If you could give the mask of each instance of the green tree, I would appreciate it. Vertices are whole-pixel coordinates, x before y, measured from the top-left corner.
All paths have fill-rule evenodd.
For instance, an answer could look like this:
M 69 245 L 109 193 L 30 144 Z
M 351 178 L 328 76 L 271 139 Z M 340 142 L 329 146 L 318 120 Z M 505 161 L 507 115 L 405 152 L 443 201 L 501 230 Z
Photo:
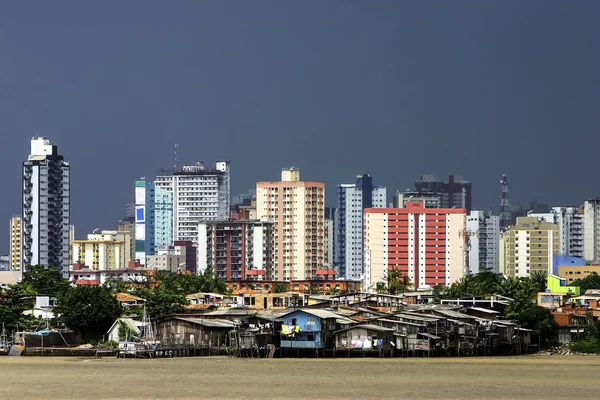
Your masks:
M 407 275 L 402 274 L 401 270 L 389 270 L 385 276 L 386 280 L 387 292 L 388 294 L 395 295 L 399 293 L 403 293 L 411 287 L 412 287 L 412 283 L 410 279 Z
M 581 293 L 583 294 L 589 289 L 600 289 L 600 275 L 594 272 L 583 279 L 579 279 L 572 282 L 571 286 L 576 286 L 580 287 Z
M 127 323 L 123 321 L 119 321 L 118 336 L 120 340 L 121 340 L 134 337 L 138 335 L 138 332 L 137 332 Z
M 533 330 L 534 335 L 533 339 L 538 338 L 543 343 L 547 342 L 556 338 L 558 330 L 558 325 L 554 318 L 553 314 L 549 309 L 537 305 L 533 305 L 520 313 L 517 319 L 522 327 Z
M 519 320 L 521 314 L 527 310 L 535 305 L 534 301 L 532 297 L 528 291 L 524 290 L 520 290 L 513 298 L 509 303 L 504 312 L 507 318 Z
M 519 278 L 510 276 L 503 281 L 499 284 L 497 290 L 500 295 L 511 298 L 515 297 L 519 291 L 521 291 L 523 287 L 522 282 Z
M 281 282 L 273 285 L 272 289 L 272 293 L 284 293 L 289 291 L 289 285 L 285 283 L 281 283 Z
M 4 323 L 7 331 L 22 330 L 30 330 L 34 328 L 36 321 L 34 317 L 30 315 L 29 316 L 22 314 L 26 311 L 32 309 L 35 303 L 35 299 L 36 291 L 27 283 L 19 283 L 21 284 L 12 285 L 7 289 L 0 293 L 0 323 Z
M 127 293 L 131 290 L 131 286 L 118 277 L 114 274 L 111 274 L 106 277 L 104 284 L 103 282 L 103 287 L 110 291 L 110 292 L 114 294 L 119 293 Z
M 118 301 L 109 290 L 101 286 L 79 286 L 75 287 L 70 287 L 59 294 L 58 303 L 54 311 L 65 324 L 68 327 L 81 334 L 86 341 L 101 339 L 116 319 L 120 317 L 122 310 Z
M 43 296 L 57 296 L 64 290 L 69 287 L 69 283 L 67 279 L 63 278 L 59 269 L 52 267 L 46 267 L 38 265 L 33 265 L 24 267 L 22 283 L 28 284 L 32 287 L 36 294 Z
M 440 303 L 442 299 L 446 298 L 447 296 L 447 291 L 446 287 L 443 286 L 438 284 L 432 288 L 433 294 L 433 302 L 436 303 Z
M 165 316 L 183 313 L 185 310 L 185 304 L 187 304 L 187 300 L 184 295 L 172 292 L 160 286 L 150 289 L 146 288 L 137 290 L 135 294 L 145 299 L 146 301 L 146 311 L 152 320 Z
M 529 280 L 533 290 L 537 293 L 538 292 L 543 292 L 547 289 L 548 275 L 546 271 L 538 270 L 531 271 Z

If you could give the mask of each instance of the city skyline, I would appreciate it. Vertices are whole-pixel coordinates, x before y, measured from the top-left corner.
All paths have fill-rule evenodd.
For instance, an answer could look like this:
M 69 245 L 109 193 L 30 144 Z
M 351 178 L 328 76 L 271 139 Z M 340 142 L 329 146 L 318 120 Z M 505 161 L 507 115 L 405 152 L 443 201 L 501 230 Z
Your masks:
M 7 56 L 0 60 L 1 82 L 0 111 L 4 123 L 0 143 L 5 150 L 0 162 L 7 192 L 0 199 L 0 215 L 6 226 L 11 217 L 20 214 L 21 164 L 32 136 L 45 136 L 58 145 L 72 167 L 71 219 L 79 239 L 96 228 L 113 229 L 133 198 L 132 182 L 174 162 L 174 145 L 179 144 L 180 160 L 212 162 L 222 158 L 232 162 L 232 194 L 251 190 L 257 181 L 275 180 L 283 167 L 297 165 L 306 179 L 326 182 L 326 205 L 335 206 L 335 186 L 358 174 L 368 173 L 388 188 L 388 203 L 397 190 L 412 189 L 421 174 L 435 173 L 441 180 L 454 173 L 473 183 L 473 210 L 499 209 L 500 195 L 499 177 L 505 172 L 511 180 L 511 200 L 515 205 L 537 200 L 555 206 L 579 205 L 598 194 L 590 176 L 598 122 L 593 98 L 600 88 L 596 73 L 600 65 L 594 39 L 600 35 L 600 4 L 583 1 L 566 8 L 559 2 L 508 2 L 494 6 L 482 3 L 440 4 L 434 9 L 424 4 L 382 2 L 377 6 L 335 2 L 318 6 L 267 3 L 201 4 L 168 7 L 150 2 L 115 5 L 72 4 L 58 1 L 50 4 L 7 4 L 0 18 L 0 42 Z M 0 253 L 8 254 L 8 229 L 0 230 Z M 563 151 L 566 140 L 576 145 L 577 151 Z

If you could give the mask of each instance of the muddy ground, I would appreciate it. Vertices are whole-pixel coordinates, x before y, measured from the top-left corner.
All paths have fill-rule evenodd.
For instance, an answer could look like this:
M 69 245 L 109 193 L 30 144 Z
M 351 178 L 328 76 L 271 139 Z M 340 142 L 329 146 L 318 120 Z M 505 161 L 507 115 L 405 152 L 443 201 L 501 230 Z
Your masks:
M 40 357 L 0 357 L 0 399 L 244 399 L 401 399 L 528 399 L 556 399 L 575 398 L 579 400 L 600 398 L 600 357 L 558 357 L 525 356 L 508 358 L 332 359 L 235 359 L 214 357 L 142 360 L 92 359 Z

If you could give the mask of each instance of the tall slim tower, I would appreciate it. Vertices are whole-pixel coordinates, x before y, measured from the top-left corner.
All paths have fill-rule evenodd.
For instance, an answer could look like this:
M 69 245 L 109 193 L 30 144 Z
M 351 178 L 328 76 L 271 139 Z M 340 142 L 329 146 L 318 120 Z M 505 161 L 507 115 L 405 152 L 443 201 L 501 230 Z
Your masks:
M 22 177 L 23 181 L 22 196 L 22 220 L 23 238 L 22 261 L 24 268 L 29 265 L 39 265 L 59 268 L 62 272 L 63 276 L 68 277 L 70 259 L 69 255 L 70 241 L 70 166 L 58 152 L 57 146 L 52 144 L 44 137 L 31 139 L 31 152 L 27 160 L 23 162 Z
M 509 193 L 509 180 L 506 174 L 503 174 L 500 182 L 501 184 L 501 189 L 500 214 L 500 229 L 505 230 L 509 227 L 512 219 L 512 208 L 510 204 Z
M 10 223 L 10 256 L 9 261 L 11 270 L 16 271 L 20 271 L 22 264 L 22 219 L 19 215 L 11 218 Z

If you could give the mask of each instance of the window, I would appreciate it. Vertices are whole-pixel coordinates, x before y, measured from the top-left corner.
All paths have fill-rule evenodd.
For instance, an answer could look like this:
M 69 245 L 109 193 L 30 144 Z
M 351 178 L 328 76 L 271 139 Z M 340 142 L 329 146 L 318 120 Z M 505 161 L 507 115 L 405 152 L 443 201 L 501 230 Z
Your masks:
M 306 325 L 315 325 L 316 323 L 316 318 L 314 317 L 307 317 L 306 323 L 308 324 Z

